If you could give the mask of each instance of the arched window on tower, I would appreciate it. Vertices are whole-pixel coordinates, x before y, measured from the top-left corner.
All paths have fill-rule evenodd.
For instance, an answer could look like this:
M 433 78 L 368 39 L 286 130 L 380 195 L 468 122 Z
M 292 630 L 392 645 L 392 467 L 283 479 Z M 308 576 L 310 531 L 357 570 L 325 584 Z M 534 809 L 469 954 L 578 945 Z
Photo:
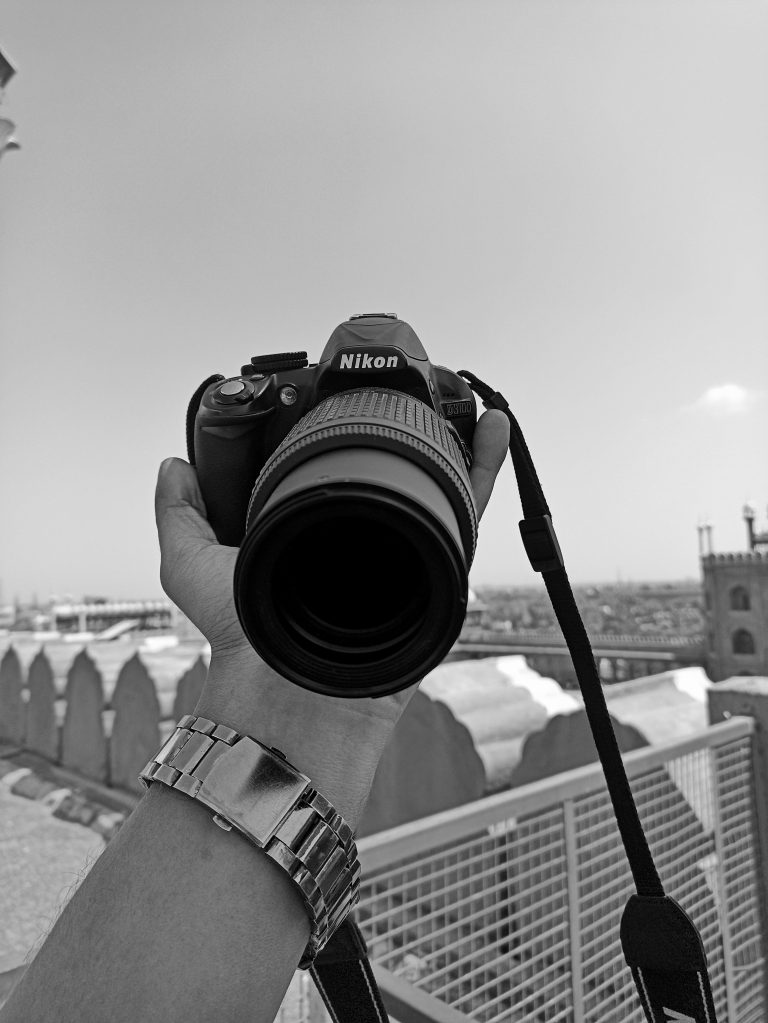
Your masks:
M 753 634 L 745 629 L 739 629 L 732 635 L 732 650 L 734 654 L 755 654 L 755 644 Z
M 751 606 L 749 591 L 743 586 L 739 585 L 732 588 L 730 592 L 730 606 L 731 610 L 744 611 L 750 610 Z

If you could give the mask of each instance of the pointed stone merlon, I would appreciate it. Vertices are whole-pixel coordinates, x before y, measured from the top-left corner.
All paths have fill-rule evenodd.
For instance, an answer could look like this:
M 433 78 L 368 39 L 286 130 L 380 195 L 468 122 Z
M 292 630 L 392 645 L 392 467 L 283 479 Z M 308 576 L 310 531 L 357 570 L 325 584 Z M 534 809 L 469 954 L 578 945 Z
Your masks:
M 58 762 L 60 754 L 60 742 L 55 710 L 56 694 L 52 666 L 42 649 L 34 658 L 28 671 L 27 682 L 28 693 L 25 746 L 29 750 L 39 754 L 52 762 Z
M 198 657 L 196 661 L 181 678 L 177 685 L 173 709 L 173 717 L 175 721 L 188 714 L 192 714 L 201 694 L 203 686 L 207 676 L 207 667 L 202 657 Z
M 22 745 L 25 737 L 25 707 L 22 694 L 24 685 L 22 665 L 17 652 L 11 647 L 6 652 L 0 662 L 0 742 Z
M 139 772 L 154 755 L 160 746 L 160 706 L 155 685 L 139 655 L 135 654 L 121 669 L 112 697 L 111 704 L 115 715 L 109 745 L 111 785 L 139 793 L 144 791 L 138 777 Z
M 62 730 L 61 763 L 65 767 L 103 784 L 109 784 L 107 743 L 103 723 L 104 697 L 102 676 L 87 651 L 83 650 L 76 657 L 68 673 L 66 688 L 66 709 Z

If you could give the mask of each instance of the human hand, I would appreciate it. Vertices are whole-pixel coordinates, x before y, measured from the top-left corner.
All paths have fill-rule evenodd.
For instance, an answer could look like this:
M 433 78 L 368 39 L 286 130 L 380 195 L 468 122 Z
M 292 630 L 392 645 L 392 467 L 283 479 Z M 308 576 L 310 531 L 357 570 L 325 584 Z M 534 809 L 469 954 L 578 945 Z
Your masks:
M 354 754 L 355 784 L 370 784 L 383 747 L 418 685 L 378 698 L 344 698 L 323 696 L 289 683 L 264 663 L 243 634 L 234 605 L 233 576 L 239 548 L 220 545 L 209 523 L 195 469 L 182 459 L 168 458 L 161 465 L 156 489 L 155 506 L 161 554 L 160 579 L 166 593 L 206 637 L 211 646 L 211 666 L 196 713 L 253 736 L 268 745 L 277 745 L 333 801 L 333 797 L 316 778 L 335 771 L 327 785 L 337 790 L 335 806 L 343 813 L 338 788 L 343 781 L 342 761 L 336 755 L 341 748 Z M 475 430 L 470 479 L 480 520 L 488 502 L 509 445 L 509 424 L 504 414 L 492 409 L 481 416 Z M 317 735 L 322 740 L 313 751 L 311 745 Z M 349 788 L 348 802 L 355 801 Z

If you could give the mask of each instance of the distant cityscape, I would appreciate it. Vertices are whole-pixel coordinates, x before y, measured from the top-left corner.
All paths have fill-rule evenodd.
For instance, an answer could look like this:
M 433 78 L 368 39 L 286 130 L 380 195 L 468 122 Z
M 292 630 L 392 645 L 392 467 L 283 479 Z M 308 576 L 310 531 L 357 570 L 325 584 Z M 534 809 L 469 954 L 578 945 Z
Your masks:
M 702 584 L 692 580 L 665 583 L 622 583 L 574 587 L 575 597 L 588 632 L 594 636 L 681 636 L 703 640 L 706 633 L 706 620 Z M 66 599 L 51 597 L 44 601 L 17 602 L 0 607 L 0 632 L 40 633 L 42 638 L 52 638 L 52 633 L 113 639 L 125 633 L 184 630 L 188 622 L 168 600 L 113 600 L 106 596 L 85 595 L 78 600 L 68 594 Z M 548 634 L 559 628 L 546 590 L 540 587 L 482 586 L 473 591 L 468 610 L 468 623 L 501 636 L 522 632 Z
M 756 509 L 748 503 L 743 510 L 748 539 L 747 550 L 719 554 L 712 550 L 711 524 L 699 525 L 700 580 L 598 583 L 573 587 L 575 599 L 594 651 L 601 678 L 611 684 L 695 664 L 704 667 L 710 680 L 717 682 L 736 675 L 768 675 L 768 531 L 755 530 Z M 169 600 L 112 600 L 105 596 L 86 595 L 77 600 L 72 595 L 0 605 L 0 649 L 18 641 L 99 643 L 132 639 L 150 649 L 190 642 L 206 648 L 206 639 Z M 574 668 L 545 587 L 479 586 L 471 594 L 462 632 L 446 659 L 521 654 L 530 667 L 572 689 L 577 683 Z
M 621 583 L 584 586 L 574 586 L 574 595 L 589 636 L 681 636 L 703 640 L 706 634 L 706 619 L 703 586 L 694 580 L 664 583 Z M 549 633 L 559 628 L 546 590 L 538 588 L 483 586 L 476 589 L 476 594 L 483 607 L 483 626 L 498 633 L 536 632 Z

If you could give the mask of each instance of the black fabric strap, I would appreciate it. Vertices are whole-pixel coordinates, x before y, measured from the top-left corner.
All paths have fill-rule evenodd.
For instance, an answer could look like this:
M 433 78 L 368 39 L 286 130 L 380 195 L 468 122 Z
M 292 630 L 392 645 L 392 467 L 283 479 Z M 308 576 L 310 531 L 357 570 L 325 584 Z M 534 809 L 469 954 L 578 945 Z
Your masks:
M 571 656 L 585 703 L 585 708 L 606 779 L 620 832 L 638 892 L 643 895 L 664 896 L 664 890 L 654 864 L 633 798 L 611 722 L 590 643 L 575 601 L 551 520 L 550 512 L 521 430 L 504 397 L 467 371 L 459 371 L 481 398 L 485 406 L 503 411 L 510 422 L 510 451 L 514 464 L 525 519 L 520 523 L 522 539 L 534 569 L 541 573 Z
M 587 715 L 603 769 L 619 829 L 638 893 L 649 896 L 664 896 L 664 890 L 651 855 L 633 797 L 613 728 L 589 640 L 577 607 L 566 571 L 564 567 L 555 570 L 541 573 L 577 673 Z
M 389 1019 L 368 958 L 366 943 L 359 928 L 350 914 L 318 955 L 310 969 L 312 977 L 334 1023 L 389 1023 Z
M 617 823 L 638 894 L 629 899 L 621 921 L 621 941 L 648 1023 L 717 1023 L 703 943 L 691 919 L 674 900 L 666 896 L 645 836 L 612 726 L 591 646 L 575 601 L 543 491 L 520 428 L 503 396 L 469 372 L 459 371 L 487 407 L 503 411 L 510 422 L 510 448 L 525 518 L 520 523 L 521 537 L 534 570 L 541 573 L 573 662 L 585 704 L 585 709 L 606 780 Z

